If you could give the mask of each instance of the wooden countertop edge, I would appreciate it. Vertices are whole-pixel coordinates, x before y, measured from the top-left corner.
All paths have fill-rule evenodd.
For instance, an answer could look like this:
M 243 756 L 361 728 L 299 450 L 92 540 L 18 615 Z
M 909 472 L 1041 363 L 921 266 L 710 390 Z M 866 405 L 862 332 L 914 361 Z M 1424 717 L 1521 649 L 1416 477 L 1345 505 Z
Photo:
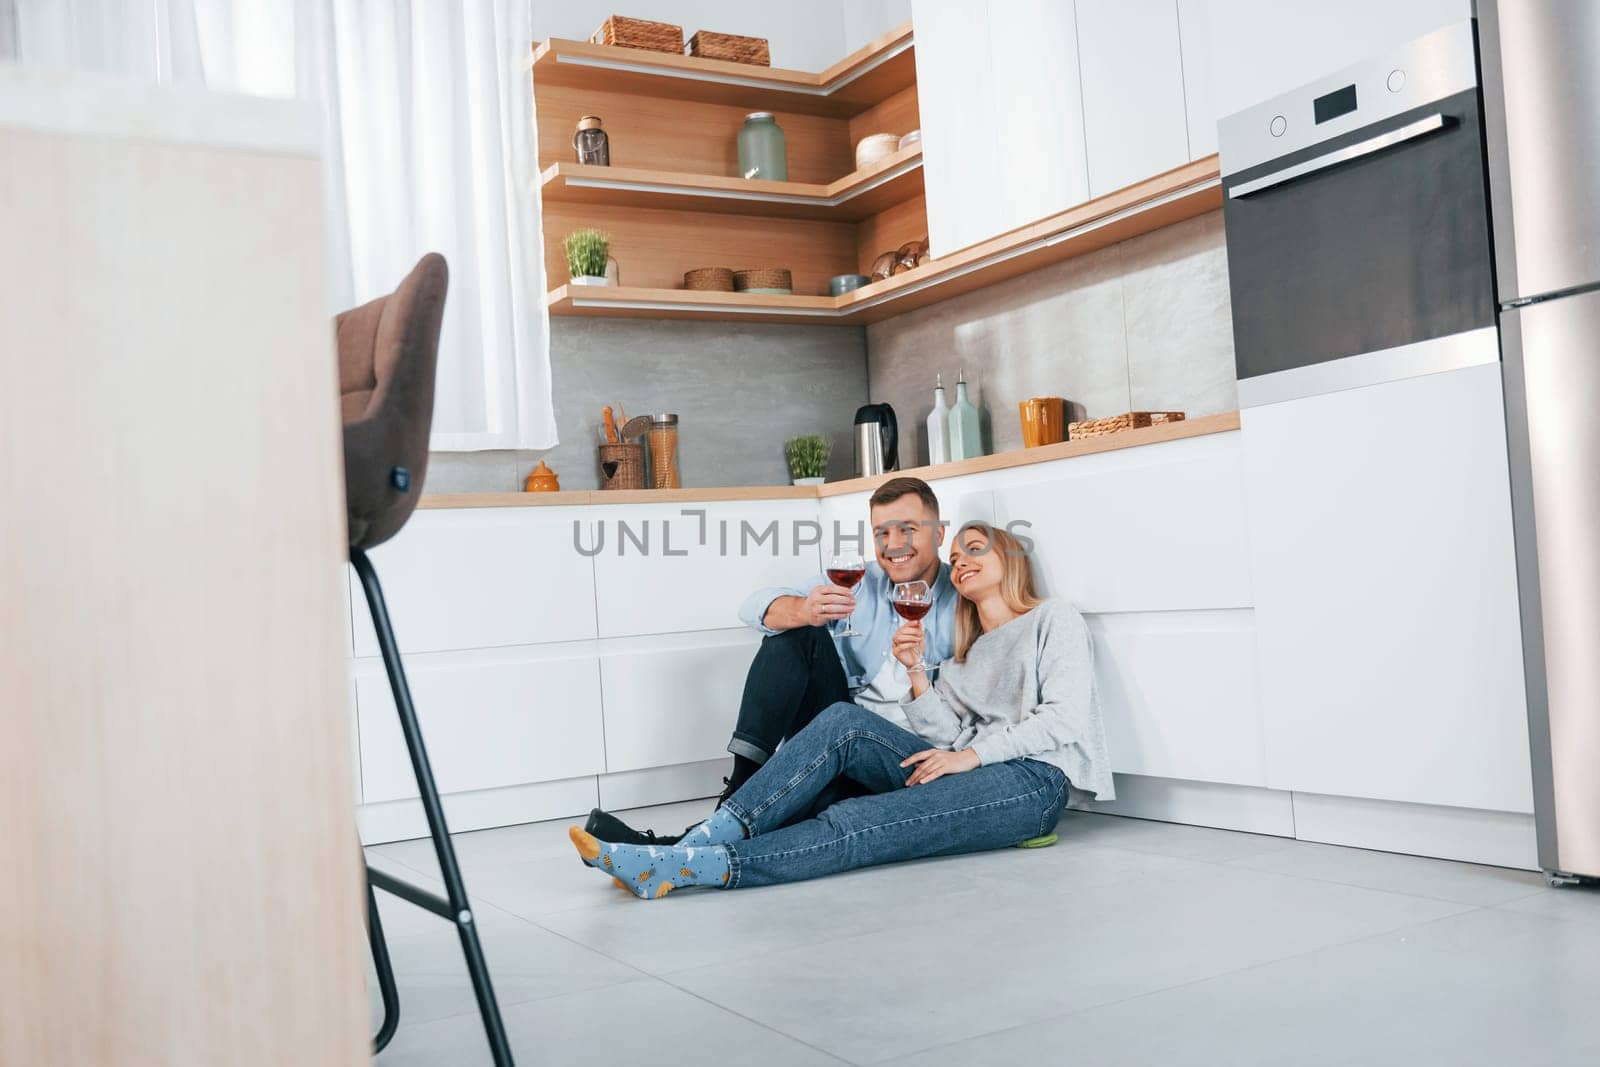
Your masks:
M 813 486 L 767 486 L 690 488 L 666 490 L 568 491 L 540 493 L 517 492 L 503 493 L 424 494 L 418 506 L 423 509 L 576 506 L 603 504 L 641 504 L 810 499 L 868 491 L 894 476 L 914 476 L 932 482 L 947 478 L 1006 469 L 1237 430 L 1240 424 L 1238 412 L 1227 412 L 1100 437 L 1069 441 L 1032 449 L 1016 450 L 965 460 Z
M 824 484 L 816 489 L 819 497 L 843 495 L 872 489 L 893 477 L 910 476 L 929 481 L 1006 469 L 1236 430 L 1240 426 L 1238 412 L 1228 412 L 1097 437 L 1068 441 L 1056 444 L 1004 452 L 931 466 L 918 467 L 866 478 L 859 478 Z

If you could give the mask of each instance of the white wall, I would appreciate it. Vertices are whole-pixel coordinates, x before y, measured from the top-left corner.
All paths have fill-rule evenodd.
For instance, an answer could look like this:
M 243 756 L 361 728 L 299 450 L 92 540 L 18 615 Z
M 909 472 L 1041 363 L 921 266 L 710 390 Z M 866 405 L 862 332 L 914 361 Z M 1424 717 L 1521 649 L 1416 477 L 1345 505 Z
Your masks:
M 911 19 L 911 0 L 844 0 L 842 7 L 844 42 L 846 55 L 868 44 L 876 38 Z

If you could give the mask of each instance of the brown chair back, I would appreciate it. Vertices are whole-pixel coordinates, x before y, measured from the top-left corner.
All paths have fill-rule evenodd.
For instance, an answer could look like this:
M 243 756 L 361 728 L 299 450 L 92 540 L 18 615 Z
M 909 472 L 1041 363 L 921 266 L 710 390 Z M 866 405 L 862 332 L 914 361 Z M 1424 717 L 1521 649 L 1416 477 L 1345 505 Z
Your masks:
M 437 252 L 425 254 L 394 292 L 337 315 L 336 325 L 350 548 L 366 550 L 387 540 L 402 528 L 417 504 L 426 473 L 439 337 L 448 282 L 447 262 Z

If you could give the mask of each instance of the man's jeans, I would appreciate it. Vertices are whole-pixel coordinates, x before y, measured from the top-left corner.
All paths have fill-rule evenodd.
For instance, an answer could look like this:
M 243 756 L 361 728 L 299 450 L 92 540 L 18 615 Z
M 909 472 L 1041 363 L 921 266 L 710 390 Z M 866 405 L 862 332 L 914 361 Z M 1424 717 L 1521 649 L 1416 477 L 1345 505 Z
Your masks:
M 1048 833 L 1058 820 L 1067 798 L 1067 779 L 1059 769 L 1041 761 L 1022 759 L 984 766 L 908 788 L 904 784 L 912 769 L 899 766 L 905 758 L 931 747 L 919 737 L 856 705 L 840 702 L 829 707 L 775 753 L 724 805 L 745 826 L 750 838 L 728 846 L 731 871 L 728 887 L 767 885 L 802 880 L 851 869 L 914 858 L 994 849 Z M 785 825 L 812 807 L 823 790 L 837 777 L 850 778 L 872 794 L 839 801 L 813 818 Z
M 766 637 L 761 644 L 749 670 L 736 724 L 727 750 L 759 764 L 766 762 L 784 741 L 798 733 L 823 710 L 850 697 L 846 677 L 831 635 L 823 626 L 797 628 Z

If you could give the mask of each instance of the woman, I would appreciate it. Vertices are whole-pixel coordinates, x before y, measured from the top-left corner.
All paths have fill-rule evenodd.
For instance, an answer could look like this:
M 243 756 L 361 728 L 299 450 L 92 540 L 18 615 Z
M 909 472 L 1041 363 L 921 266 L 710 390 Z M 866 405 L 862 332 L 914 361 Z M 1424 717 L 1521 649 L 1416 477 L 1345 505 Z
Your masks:
M 1104 800 L 1114 794 L 1093 680 L 1090 636 L 1082 616 L 1063 602 L 1040 600 L 1025 551 L 1010 533 L 976 522 L 963 527 L 951 548 L 951 575 L 959 597 L 953 655 L 931 685 L 924 671 L 910 671 L 913 699 L 905 708 L 916 735 L 850 703 L 835 703 L 792 738 L 710 817 L 672 847 L 611 844 L 573 827 L 570 834 L 583 860 L 642 898 L 660 897 L 683 886 L 746 887 L 794 881 L 887 862 L 1005 847 L 1052 830 L 1066 802 L 1068 782 Z M 816 817 L 794 823 L 828 784 L 841 775 L 863 784 L 872 794 L 838 802 Z M 893 654 L 909 669 L 921 661 L 922 624 L 908 622 L 895 635 Z

